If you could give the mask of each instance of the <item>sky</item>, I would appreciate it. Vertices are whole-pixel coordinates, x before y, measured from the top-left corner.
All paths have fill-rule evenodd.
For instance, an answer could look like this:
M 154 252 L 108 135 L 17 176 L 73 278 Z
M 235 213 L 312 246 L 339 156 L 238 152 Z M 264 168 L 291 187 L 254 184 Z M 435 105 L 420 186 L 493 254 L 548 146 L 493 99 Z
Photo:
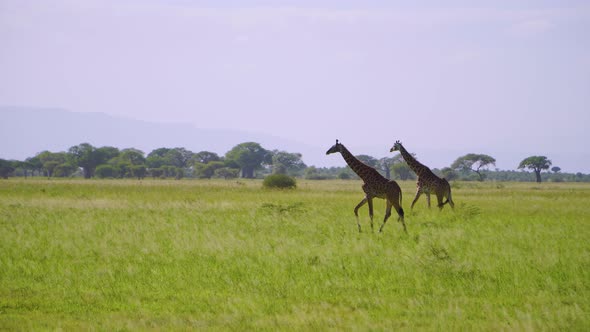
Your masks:
M 61 108 L 77 112 L 98 112 L 145 121 L 186 123 L 204 129 L 231 129 L 268 134 L 327 149 L 339 138 L 353 153 L 390 158 L 389 148 L 398 139 L 425 164 L 442 169 L 462 154 L 483 153 L 495 157 L 499 169 L 515 169 L 521 160 L 532 155 L 545 155 L 565 171 L 590 173 L 590 131 L 590 2 L 584 1 L 252 1 L 121 0 L 0 0 L 0 105 Z M 324 166 L 345 164 L 342 159 L 329 155 Z

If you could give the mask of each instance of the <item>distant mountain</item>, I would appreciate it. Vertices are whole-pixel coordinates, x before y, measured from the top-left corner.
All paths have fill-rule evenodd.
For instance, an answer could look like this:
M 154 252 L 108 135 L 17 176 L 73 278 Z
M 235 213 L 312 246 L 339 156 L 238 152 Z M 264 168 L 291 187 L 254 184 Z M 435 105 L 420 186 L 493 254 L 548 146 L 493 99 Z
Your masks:
M 325 152 L 334 141 L 326 142 L 324 147 L 311 146 L 295 140 L 264 134 L 236 130 L 214 129 L 202 129 L 189 124 L 177 123 L 157 123 L 114 116 L 102 113 L 85 113 L 52 108 L 8 107 L 0 107 L 0 159 L 23 160 L 45 150 L 55 152 L 66 151 L 72 146 L 87 142 L 95 146 L 113 146 L 120 149 L 129 148 L 137 148 L 146 153 L 161 147 L 183 147 L 194 152 L 209 151 L 223 155 L 237 144 L 251 141 L 259 143 L 266 149 L 302 153 L 303 161 L 309 166 L 325 167 L 334 166 L 344 166 L 345 162 L 338 156 L 326 156 Z M 433 143 L 427 146 L 411 146 L 418 155 L 418 159 L 433 168 L 442 168 L 448 166 L 458 157 L 471 152 L 489 154 L 497 159 L 497 167 L 501 169 L 516 169 L 520 161 L 528 156 L 537 154 L 546 155 L 552 160 L 554 165 L 561 167 L 563 172 L 590 172 L 590 154 L 587 150 L 574 152 L 551 149 L 539 152 L 531 152 L 527 148 L 505 144 L 494 146 L 486 146 L 479 149 L 460 149 L 450 145 L 442 145 Z M 367 154 L 378 158 L 394 156 L 389 152 L 390 142 L 378 142 L 368 145 L 354 145 L 355 141 L 347 142 L 347 147 L 356 154 Z
M 73 112 L 62 109 L 18 107 L 0 107 L 0 158 L 23 160 L 45 150 L 54 152 L 66 151 L 72 146 L 86 142 L 98 147 L 103 146 L 111 146 L 119 148 L 136 148 L 148 153 L 157 148 L 164 147 L 183 147 L 194 152 L 210 151 L 223 155 L 237 144 L 251 141 L 259 143 L 266 149 L 302 153 L 304 162 L 308 165 L 318 165 L 325 161 L 325 152 L 321 149 L 278 137 L 262 134 L 230 130 L 222 130 L 200 129 L 188 124 L 176 123 L 156 123 L 112 116 L 102 113 L 89 113 Z

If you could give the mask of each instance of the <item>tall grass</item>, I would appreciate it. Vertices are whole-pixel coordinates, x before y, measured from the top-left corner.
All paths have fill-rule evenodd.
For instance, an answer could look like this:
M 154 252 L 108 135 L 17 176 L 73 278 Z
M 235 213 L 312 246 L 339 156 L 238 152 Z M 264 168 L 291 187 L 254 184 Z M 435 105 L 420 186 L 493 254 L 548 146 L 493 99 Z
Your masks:
M 57 329 L 142 330 L 149 329 L 326 330 L 454 329 L 471 330 L 588 330 L 590 326 L 590 185 L 572 184 L 454 183 L 453 193 L 456 209 L 428 209 L 423 196 L 410 213 L 409 207 L 415 188 L 413 182 L 401 182 L 409 234 L 405 235 L 393 216 L 380 234 L 370 232 L 367 208 L 361 209 L 362 234 L 357 231 L 353 208 L 362 198 L 359 181 L 299 181 L 297 190 L 264 190 L 260 181 L 89 181 L 21 180 L 0 181 L 0 329 L 21 330 Z M 381 224 L 386 203 L 379 199 L 375 203 L 375 224 Z

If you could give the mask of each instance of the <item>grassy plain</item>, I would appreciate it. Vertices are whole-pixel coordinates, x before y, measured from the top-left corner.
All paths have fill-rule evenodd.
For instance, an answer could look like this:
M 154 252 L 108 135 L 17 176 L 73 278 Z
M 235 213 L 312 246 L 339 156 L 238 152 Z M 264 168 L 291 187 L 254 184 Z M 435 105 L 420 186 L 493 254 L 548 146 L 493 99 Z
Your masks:
M 401 182 L 409 235 L 404 234 L 394 214 L 381 234 L 370 232 L 367 207 L 361 209 L 363 233 L 357 231 L 353 208 L 362 197 L 359 181 L 299 181 L 297 190 L 282 191 L 262 190 L 261 181 L 63 180 L 12 179 L 0 181 L 0 330 L 173 330 L 177 329 L 264 330 L 590 330 L 590 184 L 563 183 L 453 183 L 454 210 L 428 210 L 423 196 L 411 213 L 409 207 L 414 191 L 414 182 Z M 376 229 L 381 224 L 385 202 L 375 201 Z

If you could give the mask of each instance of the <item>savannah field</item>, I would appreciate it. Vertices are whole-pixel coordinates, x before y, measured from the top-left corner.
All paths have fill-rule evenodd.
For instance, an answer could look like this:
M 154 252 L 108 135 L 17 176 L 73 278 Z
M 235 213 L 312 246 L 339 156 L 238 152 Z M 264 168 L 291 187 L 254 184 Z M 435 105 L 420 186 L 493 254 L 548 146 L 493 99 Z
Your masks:
M 298 181 L 297 190 L 263 190 L 261 180 L 49 180 L 32 178 L 0 180 L 0 330 L 337 330 L 541 330 L 590 331 L 590 184 L 566 183 L 529 183 L 463 182 L 453 183 L 454 212 L 447 204 L 441 213 L 435 206 L 429 211 L 424 195 L 410 212 L 416 183 L 401 182 L 408 234 L 404 234 L 395 212 L 381 233 L 371 233 L 366 205 L 360 211 L 363 233 L 358 232 L 352 208 L 362 199 L 361 181 Z M 375 232 L 381 224 L 385 206 L 384 200 L 375 200 Z

